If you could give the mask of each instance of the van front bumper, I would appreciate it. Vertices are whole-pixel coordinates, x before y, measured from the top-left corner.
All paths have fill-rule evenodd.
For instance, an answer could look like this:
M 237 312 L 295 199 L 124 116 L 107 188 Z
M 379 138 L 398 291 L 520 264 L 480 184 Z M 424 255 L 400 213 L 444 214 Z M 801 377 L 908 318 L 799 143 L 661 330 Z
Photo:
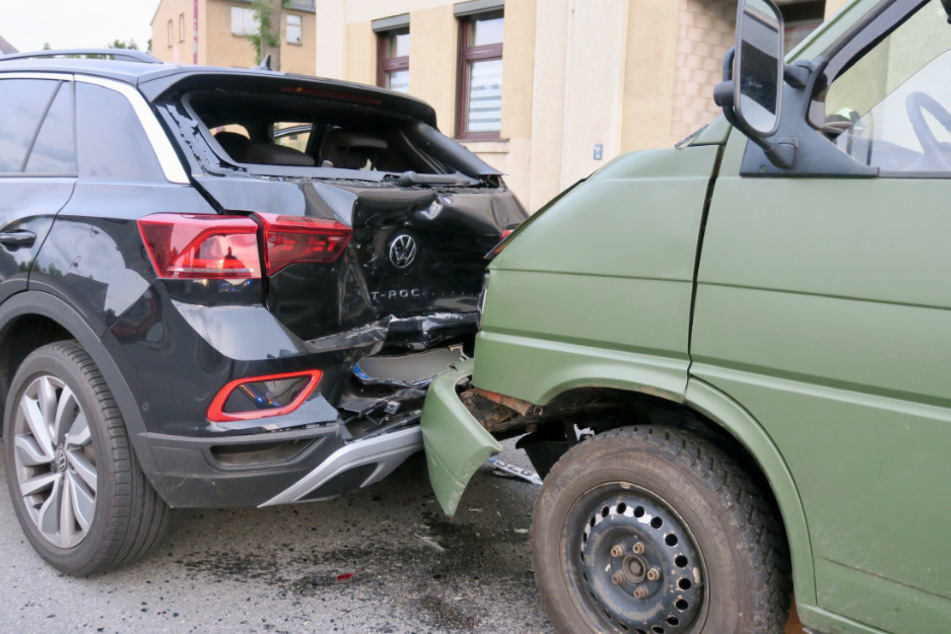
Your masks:
M 435 378 L 431 384 L 425 402 L 421 423 L 423 442 L 431 485 L 444 511 L 450 516 L 454 514 L 468 482 L 479 467 L 490 457 L 503 449 L 498 442 L 472 415 L 460 399 L 457 390 L 458 386 L 469 381 L 473 371 L 474 361 L 470 359 L 455 365 Z

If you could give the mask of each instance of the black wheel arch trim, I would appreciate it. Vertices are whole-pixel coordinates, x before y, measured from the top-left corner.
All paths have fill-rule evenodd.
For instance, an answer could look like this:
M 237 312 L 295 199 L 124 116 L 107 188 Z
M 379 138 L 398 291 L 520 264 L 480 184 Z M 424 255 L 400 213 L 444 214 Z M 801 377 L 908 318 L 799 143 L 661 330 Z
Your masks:
M 74 337 L 93 360 L 109 387 L 125 423 L 133 450 L 150 484 L 158 469 L 146 435 L 146 427 L 135 399 L 119 368 L 103 344 L 101 338 L 72 306 L 56 296 L 43 291 L 27 290 L 10 297 L 0 305 L 0 342 L 5 337 L 10 326 L 16 318 L 31 315 L 40 315 L 60 325 Z

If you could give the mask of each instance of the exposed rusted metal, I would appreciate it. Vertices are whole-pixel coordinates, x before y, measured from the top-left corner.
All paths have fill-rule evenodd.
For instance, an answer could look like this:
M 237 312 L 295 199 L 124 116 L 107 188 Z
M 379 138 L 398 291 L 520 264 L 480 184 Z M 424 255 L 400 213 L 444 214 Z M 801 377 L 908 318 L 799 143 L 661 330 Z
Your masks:
M 493 392 L 488 391 L 473 387 L 472 391 L 488 400 L 518 412 L 522 416 L 528 415 L 529 411 L 536 407 L 533 404 L 523 400 Z

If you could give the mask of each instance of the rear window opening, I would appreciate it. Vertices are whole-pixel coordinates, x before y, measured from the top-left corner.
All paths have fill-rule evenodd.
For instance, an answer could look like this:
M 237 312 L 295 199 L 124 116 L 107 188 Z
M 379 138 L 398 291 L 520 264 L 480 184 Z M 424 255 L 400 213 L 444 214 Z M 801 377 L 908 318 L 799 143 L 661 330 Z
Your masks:
M 181 102 L 190 115 L 201 124 L 199 128 L 207 143 L 219 157 L 252 173 L 288 174 L 285 169 L 292 168 L 297 175 L 301 167 L 314 176 L 385 181 L 392 179 L 419 184 L 429 181 L 417 175 L 461 176 L 455 184 L 479 184 L 461 173 L 464 162 L 454 166 L 444 150 L 438 158 L 425 148 L 433 146 L 432 136 L 440 134 L 426 123 L 409 116 L 390 113 L 372 104 L 339 102 L 299 93 L 286 94 L 272 90 L 266 93 L 198 90 L 185 93 Z

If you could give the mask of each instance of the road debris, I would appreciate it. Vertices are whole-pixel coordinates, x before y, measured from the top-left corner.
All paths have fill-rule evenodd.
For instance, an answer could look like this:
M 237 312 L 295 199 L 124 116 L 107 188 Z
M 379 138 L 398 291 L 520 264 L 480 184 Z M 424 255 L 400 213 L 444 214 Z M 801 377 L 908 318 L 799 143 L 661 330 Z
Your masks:
M 495 457 L 492 457 L 487 460 L 487 464 L 491 465 L 494 469 L 493 474 L 503 477 L 514 477 L 522 479 L 538 486 L 542 486 L 542 481 L 536 472 L 513 465 L 499 460 Z
M 440 552 L 444 552 L 447 550 L 433 539 L 422 535 L 416 534 L 417 537 L 424 542 L 435 549 Z

